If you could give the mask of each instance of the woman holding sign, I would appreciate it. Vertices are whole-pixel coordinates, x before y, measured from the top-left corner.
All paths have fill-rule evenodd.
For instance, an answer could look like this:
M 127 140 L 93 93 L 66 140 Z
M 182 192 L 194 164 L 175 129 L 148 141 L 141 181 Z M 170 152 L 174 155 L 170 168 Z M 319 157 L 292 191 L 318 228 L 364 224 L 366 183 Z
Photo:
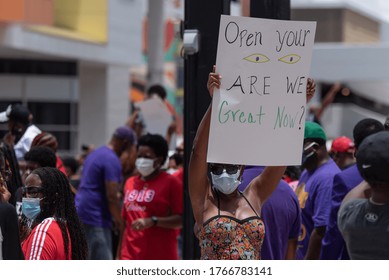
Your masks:
M 201 259 L 260 259 L 260 253 L 265 231 L 264 224 L 260 215 L 262 205 L 275 189 L 286 167 L 266 167 L 262 174 L 252 180 L 244 192 L 239 192 L 238 188 L 244 167 L 239 165 L 214 163 L 207 165 L 206 158 L 212 106 L 211 104 L 199 126 L 195 140 L 189 166 L 189 189 L 195 220 L 195 233 L 199 239 L 201 250 Z M 210 73 L 207 85 L 209 92 L 212 98 L 215 88 L 220 88 L 221 77 L 216 73 L 214 67 L 214 71 Z M 307 86 L 307 103 L 314 95 L 316 85 L 312 79 L 308 79 Z M 207 177 L 209 169 L 211 180 Z
M 262 174 L 252 180 L 244 192 L 239 192 L 238 188 L 244 167 L 240 165 L 213 163 L 207 164 L 206 160 L 212 105 L 211 103 L 198 128 L 194 143 L 189 166 L 189 190 L 195 221 L 195 233 L 200 241 L 201 253 L 201 259 L 260 259 L 261 247 L 265 232 L 264 224 L 261 218 L 261 206 L 275 189 L 285 170 L 285 166 L 266 167 Z M 212 98 L 215 88 L 220 88 L 221 78 L 215 71 L 215 66 L 214 71 L 209 74 L 207 86 Z M 211 180 L 207 177 L 210 170 Z

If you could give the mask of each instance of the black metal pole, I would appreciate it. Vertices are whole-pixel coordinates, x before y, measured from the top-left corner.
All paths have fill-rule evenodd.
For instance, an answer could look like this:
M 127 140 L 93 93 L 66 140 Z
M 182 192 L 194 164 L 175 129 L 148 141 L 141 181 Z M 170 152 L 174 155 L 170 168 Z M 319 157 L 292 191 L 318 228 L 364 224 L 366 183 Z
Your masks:
M 250 17 L 265 18 L 273 19 L 290 20 L 290 0 L 250 0 Z
M 188 164 L 194 137 L 198 126 L 210 102 L 210 98 L 207 92 L 206 85 L 208 75 L 216 61 L 217 44 L 220 19 L 220 14 L 230 14 L 230 0 L 185 0 L 185 16 L 184 29 L 197 29 L 200 34 L 200 42 L 199 53 L 186 57 L 184 68 L 184 127 L 185 159 L 184 168 L 185 172 L 184 177 L 184 214 L 183 237 L 184 244 L 183 249 L 183 259 L 198 259 L 200 255 L 198 241 L 193 232 L 194 224 L 193 213 L 191 207 L 187 184 L 188 180 Z M 251 17 L 257 17 L 290 20 L 290 0 L 251 0 L 250 5 Z
M 193 232 L 194 224 L 193 214 L 190 201 L 187 185 L 187 174 L 189 159 L 194 138 L 198 126 L 210 102 L 210 98 L 207 91 L 206 84 L 208 75 L 216 61 L 217 44 L 220 19 L 220 14 L 230 14 L 230 0 L 185 0 L 185 16 L 184 29 L 197 29 L 200 34 L 200 41 L 199 52 L 193 55 L 189 55 L 185 60 L 184 71 L 184 78 L 185 82 L 184 89 L 184 137 L 185 159 L 184 168 L 185 172 L 184 179 L 184 210 L 183 241 L 184 242 L 183 255 L 183 259 L 198 259 L 200 255 L 198 241 Z

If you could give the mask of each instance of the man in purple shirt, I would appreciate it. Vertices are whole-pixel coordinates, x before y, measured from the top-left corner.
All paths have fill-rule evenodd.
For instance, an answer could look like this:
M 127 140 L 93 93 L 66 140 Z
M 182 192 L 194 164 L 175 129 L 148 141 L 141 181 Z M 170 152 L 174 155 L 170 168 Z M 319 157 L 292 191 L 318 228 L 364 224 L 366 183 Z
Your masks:
M 342 202 L 347 193 L 361 183 L 363 179 L 358 169 L 356 163 L 350 167 L 335 175 L 333 182 L 331 201 L 331 209 L 327 229 L 322 242 L 321 259 L 337 260 L 338 259 L 350 259 L 347 251 L 345 242 L 338 228 L 337 219 L 339 209 Z M 384 130 L 384 126 L 378 120 L 367 118 L 358 122 L 353 129 L 353 135 L 356 151 L 358 150 L 359 146 L 366 137 L 370 135 Z
M 290 186 L 285 182 L 282 179 L 275 190 L 266 202 L 262 205 L 261 216 L 265 225 L 265 235 L 261 251 L 261 259 L 266 260 L 270 260 L 295 259 L 297 244 L 297 239 L 299 234 L 301 223 L 301 213 L 297 197 Z M 246 166 L 243 175 L 243 179 L 241 185 L 238 187 L 240 191 L 244 191 L 248 184 L 254 178 L 263 172 L 264 167 L 260 166 Z
M 326 136 L 324 131 L 319 124 L 312 122 L 306 122 L 305 126 L 304 141 L 304 147 L 302 163 L 302 173 L 296 191 L 302 212 L 302 223 L 297 252 L 297 259 L 319 259 L 322 239 L 324 236 L 328 223 L 328 219 L 330 212 L 329 206 L 331 198 L 331 189 L 334 175 L 340 172 L 339 168 L 333 160 L 329 156 L 326 147 Z
M 113 228 L 120 231 L 123 224 L 121 216 L 121 204 L 118 193 L 120 184 L 122 180 L 122 169 L 119 157 L 125 151 L 131 148 L 136 142 L 135 134 L 132 129 L 126 126 L 123 126 L 116 129 L 108 145 L 103 146 L 91 152 L 87 157 L 84 163 L 80 184 L 75 199 L 78 214 L 85 227 L 87 238 L 89 253 L 88 258 L 94 260 L 104 259 L 109 260 L 113 260 L 111 228 Z

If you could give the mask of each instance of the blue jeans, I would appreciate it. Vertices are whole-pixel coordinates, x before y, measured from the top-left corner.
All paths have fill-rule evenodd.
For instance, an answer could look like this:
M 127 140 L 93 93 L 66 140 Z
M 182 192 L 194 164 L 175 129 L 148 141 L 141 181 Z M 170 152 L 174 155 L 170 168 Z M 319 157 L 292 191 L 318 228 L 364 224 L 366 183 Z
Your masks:
M 112 241 L 111 230 L 110 228 L 96 227 L 84 224 L 88 246 L 88 260 L 113 260 L 112 251 Z

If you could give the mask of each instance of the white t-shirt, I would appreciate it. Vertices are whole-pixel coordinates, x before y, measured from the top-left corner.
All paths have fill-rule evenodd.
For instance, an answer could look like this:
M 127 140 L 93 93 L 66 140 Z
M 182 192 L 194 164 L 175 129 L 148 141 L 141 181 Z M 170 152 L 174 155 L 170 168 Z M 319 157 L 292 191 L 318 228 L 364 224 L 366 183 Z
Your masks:
M 16 157 L 18 161 L 23 160 L 24 160 L 24 156 L 27 151 L 29 151 L 33 140 L 37 135 L 41 133 L 40 129 L 34 125 L 30 125 L 26 130 L 25 132 L 18 142 L 14 145 L 14 149 Z

